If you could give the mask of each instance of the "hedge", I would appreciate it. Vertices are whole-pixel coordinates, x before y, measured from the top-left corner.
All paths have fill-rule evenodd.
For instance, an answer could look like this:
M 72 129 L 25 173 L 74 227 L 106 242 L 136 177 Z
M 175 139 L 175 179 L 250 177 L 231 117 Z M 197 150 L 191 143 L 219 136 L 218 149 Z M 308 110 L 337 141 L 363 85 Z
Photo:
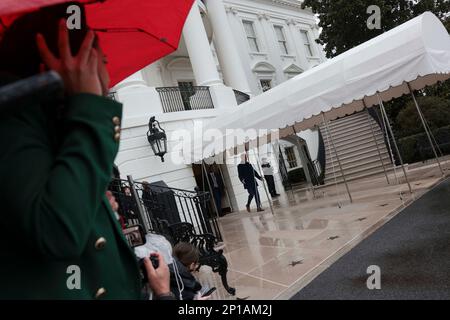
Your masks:
M 434 154 L 429 143 L 429 141 L 425 132 L 413 135 L 399 139 L 398 143 L 401 154 L 405 163 L 412 163 L 422 161 L 429 159 L 434 158 Z M 432 132 L 443 154 L 446 155 L 450 154 L 450 126 L 446 126 L 437 129 Z M 439 151 L 437 151 L 439 156 L 440 156 Z

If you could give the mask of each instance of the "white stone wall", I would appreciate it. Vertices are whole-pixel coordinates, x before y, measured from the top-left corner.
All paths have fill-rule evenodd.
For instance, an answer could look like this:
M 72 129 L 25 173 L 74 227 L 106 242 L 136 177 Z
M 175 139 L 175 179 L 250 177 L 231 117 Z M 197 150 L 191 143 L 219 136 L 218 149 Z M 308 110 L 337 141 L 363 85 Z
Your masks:
M 227 9 L 229 22 L 238 45 L 239 51 L 253 94 L 261 94 L 261 88 L 259 84 L 259 79 L 272 79 L 274 86 L 288 80 L 296 73 L 307 70 L 319 64 L 325 60 L 323 49 L 315 41 L 318 36 L 317 22 L 314 15 L 308 10 L 303 10 L 297 5 L 286 6 L 280 4 L 281 1 L 249 0 L 223 0 Z M 253 21 L 260 49 L 259 53 L 251 52 L 243 27 L 243 20 Z M 274 25 L 283 26 L 285 34 L 289 53 L 286 55 L 282 53 L 279 47 L 275 33 Z M 300 30 L 307 30 L 313 47 L 314 56 L 308 56 L 302 41 Z M 294 4 L 295 1 L 288 1 Z
M 319 135 L 318 130 L 309 130 L 309 129 L 299 133 L 298 136 L 305 140 L 307 144 L 311 158 L 313 162 L 318 159 L 319 143 Z

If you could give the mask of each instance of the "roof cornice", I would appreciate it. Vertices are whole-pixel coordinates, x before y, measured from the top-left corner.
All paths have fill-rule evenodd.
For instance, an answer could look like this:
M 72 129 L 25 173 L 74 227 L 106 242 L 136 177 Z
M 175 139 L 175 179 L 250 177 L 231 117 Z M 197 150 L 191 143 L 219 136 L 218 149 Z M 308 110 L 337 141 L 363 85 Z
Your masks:
M 287 6 L 292 7 L 299 9 L 301 9 L 302 1 L 292 0 L 268 0 L 271 2 L 278 4 Z

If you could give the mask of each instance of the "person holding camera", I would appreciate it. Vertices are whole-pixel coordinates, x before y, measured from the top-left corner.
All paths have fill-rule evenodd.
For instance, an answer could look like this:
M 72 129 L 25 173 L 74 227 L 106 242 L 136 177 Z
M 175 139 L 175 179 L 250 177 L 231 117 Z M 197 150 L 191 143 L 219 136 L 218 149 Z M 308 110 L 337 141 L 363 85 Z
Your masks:
M 65 83 L 64 97 L 47 97 L 46 101 L 30 101 L 22 106 L 16 106 L 3 116 L 0 125 L 0 142 L 2 149 L 0 156 L 0 177 L 3 182 L 0 186 L 1 201 L 0 266 L 0 299 L 141 299 L 141 279 L 136 257 L 126 241 L 112 209 L 116 204 L 113 195 L 106 192 L 119 145 L 122 105 L 105 97 L 108 92 L 109 77 L 106 68 L 107 58 L 103 55 L 97 36 L 87 28 L 84 12 L 82 28 L 68 31 L 64 20 L 69 3 L 42 9 L 18 18 L 3 34 L 0 44 L 0 86 L 50 70 L 57 71 Z M 156 297 L 162 299 L 173 299 L 169 284 L 169 271 L 163 257 L 157 254 L 160 266 L 155 269 L 148 258 L 144 259 L 150 286 Z
M 267 182 L 268 188 L 270 193 L 272 197 L 277 197 L 281 195 L 276 192 L 276 190 L 274 176 L 273 177 L 274 172 L 272 167 L 270 163 L 267 159 L 268 158 L 262 158 L 262 163 L 261 165 L 263 172 L 264 177 Z

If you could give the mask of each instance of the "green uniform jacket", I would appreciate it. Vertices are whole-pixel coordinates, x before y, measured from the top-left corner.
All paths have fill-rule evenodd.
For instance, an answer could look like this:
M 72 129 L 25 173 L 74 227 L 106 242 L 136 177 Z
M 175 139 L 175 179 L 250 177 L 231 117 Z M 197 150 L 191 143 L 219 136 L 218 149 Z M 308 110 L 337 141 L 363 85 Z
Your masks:
M 134 253 L 129 247 L 116 220 L 105 194 L 111 175 L 113 162 L 118 150 L 119 142 L 118 127 L 123 105 L 106 98 L 87 94 L 79 94 L 68 98 L 64 104 L 64 114 L 58 118 L 54 116 L 56 108 L 30 104 L 0 118 L 0 299 L 141 299 L 141 289 L 139 271 Z

